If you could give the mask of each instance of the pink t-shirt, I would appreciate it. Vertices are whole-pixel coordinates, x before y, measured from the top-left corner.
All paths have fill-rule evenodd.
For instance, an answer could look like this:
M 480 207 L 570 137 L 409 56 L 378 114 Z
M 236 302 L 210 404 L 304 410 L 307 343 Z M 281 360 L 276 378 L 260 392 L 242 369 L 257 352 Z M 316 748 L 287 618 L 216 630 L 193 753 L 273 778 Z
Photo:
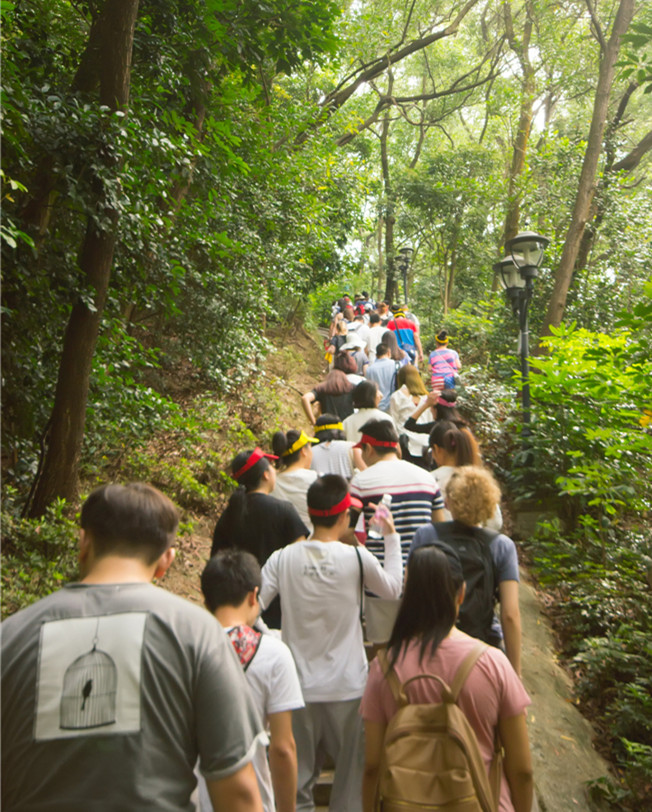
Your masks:
M 458 703 L 466 715 L 475 732 L 488 772 L 490 767 L 494 745 L 494 734 L 499 718 L 508 718 L 521 714 L 531 701 L 503 651 L 489 646 L 476 663 L 460 692 Z M 401 684 L 414 675 L 426 672 L 436 674 L 450 686 L 461 663 L 476 644 L 476 640 L 462 633 L 457 633 L 441 642 L 433 658 L 425 656 L 423 662 L 419 664 L 419 645 L 412 643 L 396 664 L 395 668 Z M 378 660 L 374 659 L 371 665 L 366 688 L 361 703 L 360 712 L 364 720 L 386 725 L 396 712 L 396 705 L 389 686 L 383 676 Z M 408 687 L 408 697 L 412 703 L 441 702 L 441 688 L 435 680 L 417 680 Z M 503 774 L 499 812 L 514 812 L 508 785 Z

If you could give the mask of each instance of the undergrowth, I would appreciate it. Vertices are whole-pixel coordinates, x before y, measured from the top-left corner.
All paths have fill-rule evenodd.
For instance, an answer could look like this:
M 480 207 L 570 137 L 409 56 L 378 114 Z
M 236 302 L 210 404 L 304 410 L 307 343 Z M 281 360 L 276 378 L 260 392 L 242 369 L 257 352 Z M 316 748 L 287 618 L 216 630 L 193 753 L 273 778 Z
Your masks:
M 280 400 L 264 375 L 256 374 L 227 401 L 212 393 L 198 394 L 177 404 L 166 398 L 146 397 L 147 420 L 122 421 L 100 446 L 87 445 L 83 463 L 80 502 L 98 485 L 112 481 L 148 481 L 168 495 L 181 510 L 180 535 L 192 533 L 197 516 L 214 516 L 235 484 L 227 472 L 230 461 L 238 451 L 264 442 L 261 437 L 278 426 Z M 40 519 L 22 519 L 23 500 L 17 488 L 6 483 L 3 488 L 2 515 L 2 618 L 6 617 L 77 577 L 79 506 L 60 500 L 52 504 Z M 150 411 L 157 402 L 161 412 L 152 420 Z
M 524 545 L 529 550 L 539 582 L 556 598 L 551 614 L 563 645 L 563 658 L 574 674 L 576 694 L 581 706 L 600 731 L 599 742 L 602 751 L 617 767 L 616 781 L 602 779 L 591 784 L 591 794 L 620 810 L 640 810 L 652 801 L 652 610 L 651 562 L 647 554 L 652 544 L 652 531 L 636 528 L 613 530 L 607 539 L 587 538 L 584 532 L 571 538 L 562 536 L 560 521 L 540 523 L 537 535 Z

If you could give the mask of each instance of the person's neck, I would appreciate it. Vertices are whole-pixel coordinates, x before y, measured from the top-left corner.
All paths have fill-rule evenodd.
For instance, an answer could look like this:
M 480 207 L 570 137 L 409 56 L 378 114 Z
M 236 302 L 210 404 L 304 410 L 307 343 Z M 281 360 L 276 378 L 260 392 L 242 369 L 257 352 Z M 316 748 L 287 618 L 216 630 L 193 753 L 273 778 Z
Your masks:
M 241 607 L 229 606 L 222 606 L 215 610 L 214 615 L 221 625 L 226 628 L 235 626 L 250 625 L 247 611 Z
M 396 452 L 391 452 L 378 457 L 374 464 L 379 462 L 388 461 L 394 461 L 400 459 Z
M 300 458 L 292 464 L 287 466 L 282 473 L 295 472 L 299 470 L 305 469 L 308 467 L 305 463 L 303 459 Z
M 438 462 L 438 467 L 446 467 L 455 468 L 457 467 L 456 462 L 454 455 L 449 455 L 444 453 L 442 458 Z
M 82 579 L 80 583 L 91 584 L 143 583 L 149 583 L 153 580 L 156 564 L 147 565 L 142 559 L 108 555 L 94 560 Z
M 343 528 L 339 522 L 332 527 L 315 526 L 312 535 L 310 539 L 324 542 L 340 541 L 340 536 L 345 528 Z

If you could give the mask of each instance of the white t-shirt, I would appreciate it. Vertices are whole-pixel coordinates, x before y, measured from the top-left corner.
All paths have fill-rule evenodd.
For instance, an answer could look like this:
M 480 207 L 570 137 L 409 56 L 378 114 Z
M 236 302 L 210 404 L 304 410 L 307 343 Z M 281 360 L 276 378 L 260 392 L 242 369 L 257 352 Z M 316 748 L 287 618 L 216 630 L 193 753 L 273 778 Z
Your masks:
M 373 363 L 376 359 L 376 348 L 379 343 L 381 343 L 382 337 L 388 330 L 387 328 L 379 324 L 377 324 L 369 328 L 369 334 L 367 338 L 367 353 L 370 363 Z
M 294 505 L 301 519 L 308 528 L 313 527 L 309 516 L 307 506 L 307 492 L 311 484 L 317 479 L 318 475 L 316 471 L 306 468 L 282 472 L 277 475 L 274 489 L 270 495 L 282 501 L 287 501 Z
M 281 640 L 270 634 L 263 634 L 258 649 L 245 672 L 246 677 L 254 702 L 267 731 L 269 732 L 268 715 L 305 707 L 295 664 L 289 649 Z M 259 744 L 252 762 L 255 770 L 263 804 L 264 812 L 275 812 L 275 806 L 272 779 L 265 746 Z M 214 812 L 208 795 L 204 779 L 200 783 L 200 812 Z
M 321 475 L 326 474 L 336 474 L 350 480 L 354 472 L 352 453 L 353 443 L 345 440 L 333 440 L 322 442 L 313 446 L 313 455 L 311 469 Z
M 408 438 L 409 453 L 417 457 L 421 457 L 424 448 L 428 448 L 429 435 L 410 431 L 404 428 L 405 422 L 414 412 L 417 408 L 407 388 L 404 384 L 390 396 L 389 412 L 395 422 L 399 434 L 405 434 Z M 432 416 L 427 409 L 417 418 L 417 423 L 423 423 L 432 422 Z M 428 395 L 423 395 L 418 405 L 420 405 Z
M 346 440 L 351 442 L 356 443 L 361 439 L 360 427 L 371 419 L 388 421 L 394 424 L 391 416 L 377 408 L 361 408 L 343 420 L 343 429 L 346 435 Z
M 323 542 L 312 539 L 297 542 L 274 552 L 263 567 L 260 601 L 265 608 L 276 595 L 280 594 L 283 609 L 282 634 L 294 657 L 305 702 L 344 701 L 361 697 L 365 687 L 368 667 L 359 615 L 361 595 L 360 568 L 357 549 L 362 563 L 364 586 L 382 598 L 399 598 L 402 587 L 402 564 L 399 535 L 393 534 L 385 538 L 384 570 L 376 557 L 363 547 L 356 548 L 338 541 Z

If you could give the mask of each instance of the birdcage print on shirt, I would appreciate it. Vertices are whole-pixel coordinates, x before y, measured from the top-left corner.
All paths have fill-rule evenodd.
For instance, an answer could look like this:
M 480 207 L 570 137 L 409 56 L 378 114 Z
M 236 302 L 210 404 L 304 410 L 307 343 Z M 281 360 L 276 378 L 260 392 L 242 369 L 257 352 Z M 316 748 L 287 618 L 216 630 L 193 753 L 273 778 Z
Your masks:
M 60 728 L 64 730 L 89 729 L 114 724 L 116 719 L 117 669 L 112 656 L 97 648 L 99 640 L 99 618 L 91 650 L 78 657 L 69 665 L 64 674 L 63 689 L 60 706 Z

